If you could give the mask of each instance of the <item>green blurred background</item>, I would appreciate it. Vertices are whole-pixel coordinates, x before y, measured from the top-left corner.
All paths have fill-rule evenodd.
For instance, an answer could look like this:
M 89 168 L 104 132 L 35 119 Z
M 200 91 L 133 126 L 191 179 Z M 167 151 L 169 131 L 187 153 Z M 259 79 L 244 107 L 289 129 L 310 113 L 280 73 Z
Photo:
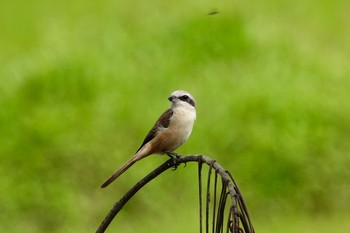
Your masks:
M 133 154 L 156 119 L 170 105 L 166 98 L 175 89 L 186 89 L 197 98 L 197 120 L 190 140 L 176 152 L 184 154 L 202 154 L 212 157 L 234 174 L 244 196 L 257 232 L 344 232 L 350 228 L 350 106 L 349 101 L 350 81 L 349 77 L 350 45 L 350 2 L 345 0 L 325 1 L 308 0 L 302 1 L 269 0 L 261 1 L 198 0 L 169 2 L 160 0 L 142 1 L 22 1 L 0 0 L 0 232 L 54 232 L 94 232 L 113 204 L 138 180 L 167 158 L 160 156 L 153 156 L 138 163 L 107 189 L 100 190 L 100 183 Z M 174 172 L 167 172 L 138 193 L 111 225 L 109 232 L 198 232 L 197 185 L 196 164 L 190 164 L 185 168 L 180 167 Z M 219 14 L 207 15 L 215 9 Z

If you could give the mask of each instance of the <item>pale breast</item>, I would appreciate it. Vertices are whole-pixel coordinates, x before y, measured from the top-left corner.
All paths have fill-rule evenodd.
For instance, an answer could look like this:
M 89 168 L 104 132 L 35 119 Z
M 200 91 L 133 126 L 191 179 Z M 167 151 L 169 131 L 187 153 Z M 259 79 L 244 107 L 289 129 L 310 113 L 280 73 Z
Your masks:
M 170 123 L 169 129 L 172 133 L 172 138 L 173 136 L 174 141 L 176 141 L 174 147 L 177 147 L 174 150 L 186 141 L 190 135 L 192 131 L 195 119 L 196 119 L 196 113 L 194 109 L 185 109 L 180 108 L 173 112 L 174 113 L 171 120 L 171 125 Z
M 153 145 L 154 153 L 160 153 L 171 152 L 175 150 L 185 142 L 191 134 L 195 119 L 196 119 L 196 113 L 194 108 L 177 107 L 173 109 L 173 114 L 170 119 L 170 123 L 167 128 L 163 127 L 158 128 L 158 132 Z

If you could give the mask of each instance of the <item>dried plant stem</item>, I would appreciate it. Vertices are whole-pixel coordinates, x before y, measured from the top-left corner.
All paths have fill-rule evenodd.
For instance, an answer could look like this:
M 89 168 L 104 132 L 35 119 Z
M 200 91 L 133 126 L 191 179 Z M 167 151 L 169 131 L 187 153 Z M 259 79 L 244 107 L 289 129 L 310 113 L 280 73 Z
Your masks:
M 112 208 L 102 222 L 96 232 L 97 233 L 103 233 L 114 218 L 124 206 L 141 188 L 168 169 L 176 167 L 182 163 L 193 162 L 197 162 L 199 165 L 198 171 L 199 181 L 200 215 L 200 232 L 202 232 L 202 194 L 203 190 L 202 187 L 202 178 L 201 174 L 202 170 L 202 164 L 204 163 L 211 167 L 208 176 L 207 186 L 210 185 L 211 172 L 211 168 L 215 169 L 214 199 L 216 199 L 217 174 L 221 175 L 222 183 L 222 190 L 220 194 L 220 202 L 217 207 L 214 201 L 213 216 L 213 221 L 216 213 L 217 213 L 216 222 L 212 222 L 214 231 L 214 225 L 216 225 L 216 231 L 221 232 L 223 228 L 223 221 L 226 199 L 229 195 L 231 198 L 231 206 L 229 214 L 229 223 L 231 223 L 229 227 L 231 232 L 238 232 L 242 230 L 239 226 L 239 221 L 241 222 L 245 232 L 250 233 L 255 233 L 252 225 L 244 202 L 236 183 L 228 172 L 214 160 L 206 156 L 197 155 L 180 156 L 175 156 L 166 161 L 134 185 Z M 207 194 L 206 199 L 206 232 L 208 232 L 209 206 L 209 186 L 206 189 Z

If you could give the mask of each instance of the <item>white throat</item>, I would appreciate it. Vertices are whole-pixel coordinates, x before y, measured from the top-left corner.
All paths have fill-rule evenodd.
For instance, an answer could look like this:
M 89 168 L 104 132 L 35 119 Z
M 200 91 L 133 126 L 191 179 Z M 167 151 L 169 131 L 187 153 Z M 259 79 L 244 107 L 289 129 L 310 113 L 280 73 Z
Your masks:
M 184 104 L 179 104 L 175 106 L 173 106 L 172 111 L 173 109 L 173 114 L 171 118 L 171 129 L 178 138 L 178 142 L 176 146 L 177 147 L 184 143 L 189 137 L 192 131 L 195 119 L 196 119 L 196 111 L 194 107 L 187 103 L 182 103 Z

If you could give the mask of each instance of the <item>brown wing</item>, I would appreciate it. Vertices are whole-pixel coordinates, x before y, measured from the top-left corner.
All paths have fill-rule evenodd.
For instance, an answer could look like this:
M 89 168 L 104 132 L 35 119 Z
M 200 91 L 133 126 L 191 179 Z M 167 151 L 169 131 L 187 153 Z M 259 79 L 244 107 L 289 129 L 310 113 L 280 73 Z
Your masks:
M 152 128 L 148 133 L 145 138 L 142 144 L 138 150 L 137 151 L 137 152 L 147 143 L 153 139 L 156 135 L 159 127 L 168 128 L 168 127 L 170 123 L 170 119 L 173 114 L 173 113 L 172 109 L 168 109 L 161 115 L 155 124 Z

